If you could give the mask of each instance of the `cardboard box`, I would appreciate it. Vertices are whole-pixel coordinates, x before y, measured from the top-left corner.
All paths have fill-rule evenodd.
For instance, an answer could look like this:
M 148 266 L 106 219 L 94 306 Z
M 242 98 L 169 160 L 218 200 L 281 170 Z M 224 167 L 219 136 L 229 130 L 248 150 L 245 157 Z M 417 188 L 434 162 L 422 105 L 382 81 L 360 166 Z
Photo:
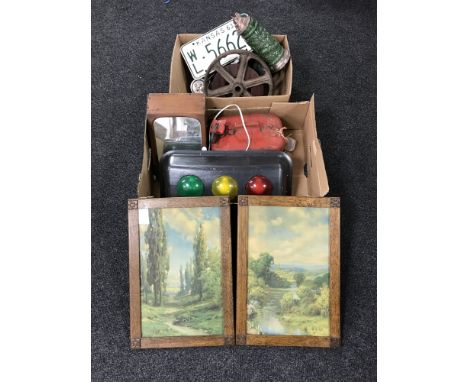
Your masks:
M 249 105 L 242 108 L 245 113 L 251 112 L 262 113 L 272 112 L 279 116 L 287 129 L 283 134 L 292 136 L 297 142 L 295 150 L 290 154 L 293 162 L 293 177 L 292 196 L 304 196 L 321 197 L 326 195 L 329 190 L 327 177 L 321 148 L 316 129 L 314 102 L 314 96 L 310 101 L 300 102 L 273 102 L 268 106 L 259 106 L 255 101 L 258 97 L 249 97 Z M 160 197 L 160 189 L 157 179 L 157 167 L 150 158 L 150 147 L 148 137 L 148 130 L 152 128 L 153 111 L 159 107 L 154 103 L 158 98 L 150 94 L 147 101 L 147 109 L 142 166 L 138 184 L 138 197 Z M 207 107 L 206 118 L 211 119 L 219 109 Z M 227 115 L 237 111 L 226 110 Z
M 291 97 L 293 69 L 291 58 L 286 67 L 285 77 L 282 83 L 279 95 L 251 97 L 206 97 L 207 108 L 221 108 L 231 103 L 235 103 L 242 107 L 250 106 L 253 98 L 255 101 L 255 105 L 260 106 L 267 107 L 271 106 L 273 102 L 288 102 Z M 190 93 L 190 85 L 192 78 L 181 55 L 180 50 L 182 45 L 192 40 L 201 36 L 201 34 L 177 34 L 172 54 L 169 84 L 169 93 Z M 281 43 L 283 47 L 289 49 L 289 43 L 286 35 L 273 35 Z

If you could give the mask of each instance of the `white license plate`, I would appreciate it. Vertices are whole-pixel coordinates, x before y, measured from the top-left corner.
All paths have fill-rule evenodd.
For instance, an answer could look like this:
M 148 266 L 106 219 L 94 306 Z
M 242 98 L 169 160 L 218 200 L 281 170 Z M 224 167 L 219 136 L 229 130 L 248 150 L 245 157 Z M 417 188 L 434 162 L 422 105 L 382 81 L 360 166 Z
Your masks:
M 200 79 L 204 77 L 209 66 L 219 55 L 230 50 L 241 49 L 251 51 L 251 48 L 242 37 L 238 34 L 233 21 L 231 20 L 208 32 L 200 37 L 183 45 L 180 50 L 183 57 L 194 79 Z M 223 65 L 235 59 L 235 56 L 228 56 L 220 63 Z

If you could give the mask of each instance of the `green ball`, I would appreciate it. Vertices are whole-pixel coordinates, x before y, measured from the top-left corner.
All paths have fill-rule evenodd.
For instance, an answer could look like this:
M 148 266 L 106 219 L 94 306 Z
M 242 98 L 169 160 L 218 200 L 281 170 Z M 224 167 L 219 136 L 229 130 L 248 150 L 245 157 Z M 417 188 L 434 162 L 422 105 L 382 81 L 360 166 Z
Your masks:
M 204 185 L 201 179 L 194 175 L 186 175 L 181 177 L 177 183 L 176 187 L 177 195 L 182 197 L 195 196 L 202 196 L 204 193 Z

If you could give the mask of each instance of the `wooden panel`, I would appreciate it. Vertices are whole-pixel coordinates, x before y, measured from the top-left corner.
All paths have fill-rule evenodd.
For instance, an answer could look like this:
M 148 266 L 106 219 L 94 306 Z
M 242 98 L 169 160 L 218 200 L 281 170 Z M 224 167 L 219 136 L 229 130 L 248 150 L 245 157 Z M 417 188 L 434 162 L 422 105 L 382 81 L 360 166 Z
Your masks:
M 340 209 L 336 207 L 334 208 L 330 208 L 330 223 L 329 228 L 330 232 L 329 236 L 330 260 L 329 266 L 330 272 L 330 336 L 339 340 L 340 338 Z
M 304 196 L 248 196 L 246 198 L 248 205 L 257 206 L 277 206 L 300 207 L 311 207 L 326 208 L 330 207 L 331 200 L 336 198 L 316 198 Z
M 216 346 L 220 346 L 225 344 L 225 336 L 185 336 L 183 337 L 169 337 L 147 338 L 141 338 L 141 348 L 164 348 L 187 347 L 193 347 Z
M 248 198 L 239 196 L 238 217 L 238 222 L 237 227 L 238 231 L 237 250 L 237 271 L 236 318 L 236 344 L 241 345 L 245 344 L 247 325 L 247 284 L 248 278 L 247 265 L 248 243 L 248 207 L 243 202 Z
M 202 207 L 213 207 L 220 206 L 229 205 L 229 198 L 224 197 L 208 196 L 202 197 L 180 197 L 160 198 L 156 198 L 138 199 L 138 208 L 179 208 Z
M 330 337 L 297 336 L 284 336 L 280 335 L 278 336 L 256 335 L 247 335 L 246 340 L 246 345 L 255 345 L 278 346 L 298 346 L 321 347 L 330 347 L 332 342 Z
M 128 201 L 128 222 L 129 244 L 129 287 L 130 309 L 130 337 L 132 341 L 132 347 L 138 347 L 138 342 L 133 340 L 141 337 L 141 312 L 140 289 L 140 264 L 139 241 L 139 233 L 138 200 L 134 199 Z
M 147 115 L 156 117 L 165 116 L 193 116 L 196 118 L 203 119 L 205 110 L 205 98 L 204 94 L 198 93 L 149 93 L 147 99 Z
M 224 333 L 226 344 L 234 344 L 234 320 L 233 291 L 232 268 L 231 230 L 230 221 L 230 205 L 221 207 L 221 240 L 222 272 L 222 292 L 224 316 Z

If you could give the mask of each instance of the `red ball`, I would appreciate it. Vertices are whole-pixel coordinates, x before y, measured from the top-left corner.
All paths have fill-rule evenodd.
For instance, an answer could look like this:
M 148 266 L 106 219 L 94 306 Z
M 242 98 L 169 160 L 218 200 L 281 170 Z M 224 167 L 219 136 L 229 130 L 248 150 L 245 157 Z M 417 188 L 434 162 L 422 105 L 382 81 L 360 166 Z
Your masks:
M 257 175 L 250 178 L 246 184 L 245 187 L 247 194 L 252 195 L 271 195 L 273 190 L 273 186 L 271 182 L 267 177 L 261 175 Z

